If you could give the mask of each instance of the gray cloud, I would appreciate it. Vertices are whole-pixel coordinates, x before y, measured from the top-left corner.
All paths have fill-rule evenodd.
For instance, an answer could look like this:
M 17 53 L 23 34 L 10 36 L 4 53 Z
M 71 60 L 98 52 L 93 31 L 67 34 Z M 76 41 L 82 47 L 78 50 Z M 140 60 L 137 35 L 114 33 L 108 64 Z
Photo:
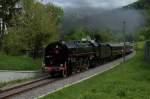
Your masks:
M 65 33 L 69 32 L 72 28 L 80 27 L 81 26 L 85 26 L 94 29 L 108 29 L 115 33 L 119 33 L 122 32 L 122 21 L 126 21 L 127 26 L 126 28 L 126 32 L 131 33 L 129 32 L 133 32 L 140 28 L 140 27 L 144 25 L 144 22 L 143 11 L 141 11 L 133 9 L 126 9 L 122 8 L 122 7 L 130 4 L 137 1 L 138 0 L 45 0 L 45 2 L 52 2 L 57 5 L 63 7 L 64 9 L 65 14 L 63 23 L 62 24 L 62 32 Z
M 139 1 L 137 0 L 44 0 L 44 2 L 51 2 L 55 4 L 64 8 L 73 8 L 88 7 L 98 8 L 109 9 L 116 8 L 127 5 L 134 2 Z
M 63 28 L 61 29 L 63 29 L 65 33 L 72 29 L 77 27 L 84 26 L 94 29 L 108 29 L 115 33 L 119 33 L 122 32 L 122 27 L 123 21 L 126 21 L 126 32 L 130 33 L 135 31 L 144 25 L 144 15 L 143 17 L 144 11 L 137 10 L 131 9 L 117 9 L 109 11 L 104 12 L 102 11 L 98 11 L 98 9 L 87 9 L 83 11 L 83 9 L 82 9 L 79 11 L 70 9 L 70 10 L 67 11 L 64 18 L 63 25 L 62 24 Z

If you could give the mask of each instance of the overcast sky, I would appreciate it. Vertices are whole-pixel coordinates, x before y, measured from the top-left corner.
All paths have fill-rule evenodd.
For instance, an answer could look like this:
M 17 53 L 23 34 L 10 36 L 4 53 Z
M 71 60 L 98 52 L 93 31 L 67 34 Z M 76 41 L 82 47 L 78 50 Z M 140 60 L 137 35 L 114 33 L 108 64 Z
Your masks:
M 66 34 L 66 31 L 75 27 L 82 26 L 80 25 L 85 26 L 93 28 L 102 29 L 109 29 L 116 32 L 117 31 L 121 31 L 122 29 L 122 22 L 123 20 L 127 22 L 128 29 L 127 27 L 126 31 L 128 32 L 132 32 L 143 25 L 144 23 L 143 19 L 144 19 L 140 11 L 138 11 L 130 9 L 119 9 L 120 8 L 124 6 L 128 5 L 137 1 L 139 0 L 43 0 L 44 3 L 52 2 L 53 3 L 63 8 L 64 8 L 64 12 L 65 12 L 63 24 L 62 26 Z M 115 8 L 119 8 L 117 9 L 119 10 L 115 9 Z M 116 10 L 111 10 L 114 9 Z
M 64 8 L 68 8 L 69 7 L 73 8 L 88 7 L 98 8 L 109 9 L 117 8 L 123 6 L 127 5 L 136 1 L 139 1 L 137 0 L 42 0 L 46 3 L 49 2 L 53 2 L 55 4 Z

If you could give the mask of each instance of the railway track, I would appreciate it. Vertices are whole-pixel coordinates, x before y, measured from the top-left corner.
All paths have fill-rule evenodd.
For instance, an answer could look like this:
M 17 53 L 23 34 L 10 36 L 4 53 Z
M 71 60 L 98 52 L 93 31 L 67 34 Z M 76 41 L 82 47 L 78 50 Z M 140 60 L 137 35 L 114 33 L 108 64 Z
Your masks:
M 0 91 L 0 99 L 5 99 L 11 97 L 9 96 L 13 96 L 20 93 L 30 90 L 34 88 L 35 88 L 46 85 L 47 84 L 51 83 L 58 80 L 59 79 L 51 79 L 48 77 L 43 77 L 38 79 L 22 84 L 5 90 Z
M 47 85 L 56 81 L 64 79 L 65 78 L 51 78 L 47 76 L 48 77 L 44 77 L 28 82 L 17 86 L 4 90 L 0 91 L 0 99 L 4 99 L 8 98 L 12 96 L 15 96 L 16 95 L 30 90 L 36 88 Z M 76 75 L 84 72 L 79 72 L 81 73 L 73 74 Z M 68 76 L 67 78 L 69 78 Z

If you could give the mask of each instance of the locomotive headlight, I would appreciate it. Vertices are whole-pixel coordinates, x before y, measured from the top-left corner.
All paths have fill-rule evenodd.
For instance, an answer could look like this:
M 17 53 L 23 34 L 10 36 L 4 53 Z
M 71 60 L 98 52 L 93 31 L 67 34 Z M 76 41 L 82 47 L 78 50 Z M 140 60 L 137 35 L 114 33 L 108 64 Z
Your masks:
M 61 67 L 63 67 L 63 64 L 60 64 Z
M 50 58 L 50 56 L 46 56 L 46 58 Z

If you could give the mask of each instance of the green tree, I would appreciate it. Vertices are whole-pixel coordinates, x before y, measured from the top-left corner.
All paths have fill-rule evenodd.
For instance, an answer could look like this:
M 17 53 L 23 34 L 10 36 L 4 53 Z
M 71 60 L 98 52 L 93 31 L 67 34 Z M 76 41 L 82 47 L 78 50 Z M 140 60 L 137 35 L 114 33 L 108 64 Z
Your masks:
M 3 38 L 4 34 L 4 30 L 6 23 L 8 26 L 11 25 L 10 21 L 15 14 L 17 13 L 20 8 L 18 8 L 17 9 L 16 4 L 19 0 L 0 0 L 0 18 L 1 18 L 3 22 L 2 26 L 2 30 L 0 34 L 1 40 Z
M 51 41 L 57 40 L 59 36 L 58 31 L 58 26 L 59 20 L 62 16 L 63 10 L 50 4 L 44 5 L 38 2 L 33 2 L 29 1 L 30 5 L 28 5 L 28 0 L 23 3 L 26 5 L 24 6 L 26 10 L 24 11 L 26 11 L 23 18 L 25 27 L 25 36 L 26 40 L 24 40 L 28 42 L 27 44 L 30 49 L 33 50 L 33 57 L 36 58 L 40 49 L 41 49 Z
M 125 38 L 126 42 L 133 42 L 135 40 L 134 35 L 134 33 L 129 33 L 125 35 Z
M 147 23 L 147 27 L 148 25 L 150 29 L 150 7 L 147 11 L 147 19 L 146 17 Z
M 141 0 L 137 2 L 137 5 L 141 6 L 138 8 L 144 8 L 145 10 L 146 12 L 147 10 L 146 19 L 145 17 L 146 22 L 145 20 L 146 24 L 144 28 L 143 28 L 139 31 L 137 31 L 139 32 L 135 34 L 139 36 L 140 37 L 135 36 L 139 39 L 137 40 L 146 40 L 150 39 L 150 1 L 148 0 Z
M 69 34 L 65 35 L 64 39 L 65 37 L 65 40 L 81 40 L 83 38 L 87 38 L 88 35 L 89 37 L 92 33 L 91 30 L 85 27 L 77 27 L 79 28 L 72 29 Z
M 113 36 L 112 33 L 111 33 L 108 31 L 93 30 L 92 30 L 88 28 L 82 27 L 78 27 L 80 28 L 73 29 L 70 33 L 65 36 L 65 40 L 81 40 L 83 38 L 91 37 L 91 38 L 96 40 L 98 42 L 104 42 L 115 41 L 116 39 L 117 38 Z
M 139 34 L 140 38 L 144 38 L 142 39 L 144 40 L 146 40 L 150 39 L 150 27 L 148 26 L 145 27 L 139 31 Z M 140 40 L 141 40 L 141 39 L 140 39 Z
M 2 41 L 4 36 L 6 32 L 5 33 L 5 28 L 6 24 L 8 26 L 12 25 L 10 23 L 11 18 L 12 20 L 13 14 L 14 16 L 17 12 L 18 10 L 19 9 L 15 7 L 17 2 L 20 0 L 0 0 L 0 16 L 1 22 L 0 23 L 2 22 L 2 24 L 0 24 L 0 27 L 1 28 L 3 29 L 0 29 L 0 46 L 0 50 L 2 50 L 2 45 L 3 47 L 2 43 L 3 45 Z
M 139 9 L 145 9 L 149 8 L 150 5 L 150 1 L 148 0 L 141 0 L 137 1 L 137 2 L 133 4 L 134 8 Z
M 113 35 L 110 31 L 104 31 L 96 30 L 94 33 L 94 38 L 95 38 L 97 42 L 107 42 L 116 41 L 116 37 L 114 36 Z
M 63 15 L 63 11 L 62 9 L 51 4 L 49 4 L 45 5 L 41 3 L 34 0 L 24 0 L 21 2 L 22 8 L 23 6 L 23 11 L 21 15 L 19 15 L 20 25 L 18 26 L 19 25 L 14 26 L 14 28 L 9 29 L 9 33 L 7 37 L 5 39 L 6 42 L 5 43 L 10 39 L 11 40 L 12 38 L 18 40 L 13 40 L 14 44 L 18 41 L 23 44 L 18 45 L 20 49 L 20 50 L 26 48 L 26 50 L 32 50 L 33 52 L 33 56 L 35 59 L 38 55 L 38 52 L 45 46 L 50 42 L 51 42 L 58 39 L 59 37 L 59 33 L 58 29 L 59 27 L 59 23 Z M 20 37 L 17 38 L 16 35 Z M 23 46 L 21 47 L 20 45 L 21 45 Z M 15 32 L 17 33 L 12 33 Z M 13 35 L 15 36 L 10 36 Z M 6 44 L 9 45 L 11 44 Z M 12 45 L 13 47 L 13 44 Z
M 13 27 L 9 28 L 9 34 L 8 34 L 4 36 L 3 45 L 3 49 L 5 53 L 6 51 L 6 54 L 13 55 L 20 55 L 21 54 L 21 50 L 26 48 L 25 44 L 22 42 L 24 42 L 23 39 L 23 35 L 24 35 L 21 28 L 20 28 Z

